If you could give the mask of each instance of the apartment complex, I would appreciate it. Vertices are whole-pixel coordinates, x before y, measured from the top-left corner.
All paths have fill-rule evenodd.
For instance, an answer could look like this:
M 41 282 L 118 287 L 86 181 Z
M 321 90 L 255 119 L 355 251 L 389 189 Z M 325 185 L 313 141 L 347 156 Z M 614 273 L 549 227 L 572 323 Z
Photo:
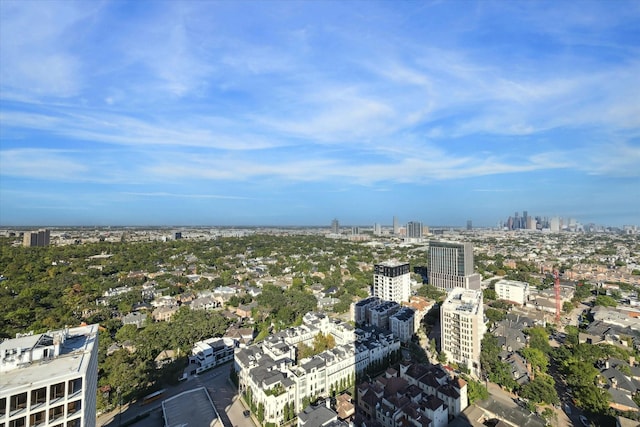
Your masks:
M 98 324 L 33 335 L 31 334 L 3 341 L 0 345 L 0 425 L 10 427 L 40 426 L 63 427 L 96 427 L 96 402 L 98 350 Z
M 529 299 L 530 290 L 529 289 L 529 284 L 525 282 L 502 279 L 495 283 L 495 290 L 498 297 L 500 299 L 515 303 L 521 305 L 525 305 Z
M 414 321 L 415 313 L 413 309 L 408 307 L 402 307 L 389 318 L 389 328 L 395 337 L 399 339 L 401 342 L 405 343 L 409 342 L 416 331 Z
M 30 232 L 25 232 L 23 238 L 23 246 L 28 247 L 44 247 L 50 244 L 50 229 L 41 229 L 41 230 Z
M 298 413 L 304 410 L 304 401 L 317 397 L 328 397 L 332 391 L 339 391 L 355 381 L 356 374 L 361 372 L 373 363 L 381 362 L 394 352 L 399 351 L 401 342 L 390 333 L 373 327 L 354 328 L 345 322 L 330 319 L 323 314 L 315 313 L 306 313 L 301 326 L 282 331 L 268 337 L 263 341 L 236 351 L 235 356 L 235 369 L 238 375 L 240 392 L 247 393 L 256 406 L 264 407 L 264 420 L 279 425 L 284 421 L 284 409 L 286 405 Z M 317 355 L 302 359 L 297 358 L 297 345 L 302 344 L 311 345 L 315 337 L 320 333 L 332 336 L 335 342 L 334 347 Z
M 431 241 L 429 245 L 430 249 L 429 276 L 429 284 L 446 291 L 458 287 L 469 289 L 480 289 L 481 278 L 479 274 L 474 272 L 474 261 L 473 248 L 470 243 L 458 243 Z
M 410 270 L 409 263 L 403 263 L 392 260 L 374 265 L 373 286 L 373 296 L 374 296 L 386 301 L 393 301 L 401 303 L 409 300 L 410 294 Z
M 449 293 L 441 308 L 441 348 L 447 356 L 447 360 L 465 366 L 475 375 L 479 375 L 480 369 L 480 363 L 481 341 L 486 330 L 483 311 L 483 295 L 481 290 L 472 290 L 460 288 L 454 288 Z
M 413 426 L 445 427 L 450 419 L 458 415 L 468 406 L 467 383 L 460 378 L 452 377 L 439 365 L 428 366 L 420 364 L 412 364 L 408 362 L 401 362 L 399 372 L 390 368 L 384 375 L 370 382 L 364 382 L 358 385 L 358 410 L 366 421 L 366 425 L 380 425 L 386 427 Z

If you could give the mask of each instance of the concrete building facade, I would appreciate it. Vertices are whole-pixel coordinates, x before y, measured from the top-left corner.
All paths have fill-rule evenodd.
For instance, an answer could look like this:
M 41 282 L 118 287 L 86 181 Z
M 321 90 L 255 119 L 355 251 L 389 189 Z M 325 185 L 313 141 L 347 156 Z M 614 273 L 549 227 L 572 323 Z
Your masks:
M 386 301 L 393 301 L 401 303 L 409 300 L 411 288 L 410 287 L 410 270 L 409 263 L 403 263 L 393 260 L 374 265 L 373 286 L 373 296 L 374 296 Z
M 473 248 L 470 243 L 458 243 L 431 241 L 429 247 L 430 247 L 429 264 L 429 284 L 446 291 L 458 287 L 469 289 L 480 289 L 481 278 L 479 274 L 474 272 L 474 261 Z
M 34 426 L 96 427 L 96 403 L 98 351 L 98 324 L 33 335 L 31 334 L 3 341 L 0 345 L 0 425 L 9 427 Z
M 478 376 L 480 372 L 480 363 L 481 341 L 486 331 L 483 309 L 483 295 L 481 290 L 472 290 L 460 288 L 454 288 L 449 293 L 441 308 L 441 349 L 447 356 L 447 360 L 467 367 L 474 375 Z
M 529 299 L 530 290 L 529 289 L 529 284 L 525 282 L 502 279 L 495 283 L 495 290 L 498 297 L 500 299 L 515 303 L 521 305 L 525 305 Z

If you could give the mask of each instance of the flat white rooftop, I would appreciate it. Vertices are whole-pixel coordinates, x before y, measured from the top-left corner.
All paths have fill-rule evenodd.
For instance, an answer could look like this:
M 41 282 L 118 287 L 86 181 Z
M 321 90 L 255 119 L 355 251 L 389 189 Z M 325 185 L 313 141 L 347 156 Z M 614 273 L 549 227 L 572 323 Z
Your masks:
M 13 389 L 18 389 L 24 386 L 31 386 L 40 383 L 54 383 L 56 378 L 66 378 L 86 371 L 88 366 L 93 346 L 97 344 L 98 324 L 68 329 L 68 336 L 60 348 L 60 353 L 57 357 L 44 359 L 22 364 L 15 368 L 0 373 L 0 395 L 10 394 Z M 40 343 L 48 339 L 52 333 L 32 335 L 3 341 L 0 345 L 0 355 L 3 350 L 9 351 L 21 348 L 23 352 L 32 351 Z

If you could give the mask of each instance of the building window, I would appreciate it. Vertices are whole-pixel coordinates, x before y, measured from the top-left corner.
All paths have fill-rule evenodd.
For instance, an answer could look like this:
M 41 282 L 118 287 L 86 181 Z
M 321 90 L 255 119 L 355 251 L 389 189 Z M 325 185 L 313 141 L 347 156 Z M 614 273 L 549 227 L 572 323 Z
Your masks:
M 82 391 L 82 378 L 76 378 L 78 379 L 70 380 L 68 383 L 68 394 L 71 396 Z
M 2 416 L 6 415 L 6 411 L 7 399 L 3 397 L 4 398 L 0 398 L 0 416 Z M 4 426 L 0 426 L 1 427 L 3 427 Z
M 78 401 L 71 402 L 68 404 L 67 411 L 67 416 L 71 416 L 73 414 L 77 412 L 81 409 L 81 400 L 76 400 Z
M 30 415 L 30 422 L 29 426 L 32 427 L 41 425 L 46 423 L 46 413 L 44 410 Z
M 65 385 L 64 382 L 60 382 L 62 383 L 55 384 L 50 386 L 50 401 L 54 401 L 63 397 L 65 392 L 64 389 Z
M 58 419 L 64 416 L 64 405 L 59 405 L 59 406 L 49 409 L 49 420 L 50 422 L 54 420 Z
M 26 425 L 26 417 L 21 417 L 21 418 L 14 420 L 9 421 L 9 427 L 25 427 Z
M 79 418 L 77 419 L 73 419 L 75 420 L 68 421 L 66 427 L 81 427 L 80 419 Z
M 11 396 L 10 401 L 10 410 L 12 414 L 11 415 L 15 412 L 26 408 L 27 402 L 27 394 L 25 391 L 24 393 L 20 393 L 16 395 Z
M 31 398 L 30 402 L 32 410 L 35 407 L 40 405 L 46 402 L 46 387 L 41 387 L 43 388 L 36 389 L 31 391 Z

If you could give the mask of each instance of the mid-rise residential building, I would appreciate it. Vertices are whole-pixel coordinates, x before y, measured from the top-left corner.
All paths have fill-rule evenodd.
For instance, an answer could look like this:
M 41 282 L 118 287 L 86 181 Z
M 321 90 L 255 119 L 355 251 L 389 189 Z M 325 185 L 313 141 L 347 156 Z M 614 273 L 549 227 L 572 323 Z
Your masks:
M 480 363 L 481 341 L 486 330 L 483 311 L 483 295 L 481 290 L 472 290 L 460 288 L 454 288 L 449 293 L 441 307 L 441 349 L 447 355 L 447 360 L 465 366 L 475 375 L 479 375 L 480 369 Z
M 49 246 L 50 242 L 50 229 L 42 229 L 37 231 L 31 232 L 25 232 L 23 238 L 23 246 L 28 247 L 42 247 Z
M 373 288 L 373 296 L 374 296 L 386 301 L 393 301 L 400 303 L 409 300 L 411 288 L 410 287 L 410 270 L 409 263 L 403 263 L 392 260 L 374 265 Z
M 378 328 L 386 330 L 390 330 L 390 317 L 400 309 L 400 305 L 394 301 L 380 301 L 380 303 L 374 306 L 368 307 L 370 321 L 369 324 Z
M 474 261 L 473 248 L 470 243 L 458 243 L 431 241 L 429 247 L 430 254 L 429 273 L 429 284 L 446 291 L 458 287 L 469 289 L 480 289 L 481 278 L 479 274 L 474 272 Z
M 3 341 L 0 345 L 0 425 L 9 427 L 32 426 L 96 427 L 96 403 L 98 351 L 98 324 L 38 334 L 30 334 Z
M 416 330 L 414 319 L 415 314 L 414 310 L 408 307 L 402 307 L 389 318 L 389 327 L 394 336 L 404 343 L 409 342 Z
M 332 320 L 320 313 L 307 313 L 303 319 L 303 324 L 296 328 L 290 328 L 269 336 L 265 340 L 236 351 L 235 356 L 235 369 L 238 376 L 239 390 L 257 406 L 264 407 L 264 421 L 279 425 L 284 422 L 285 405 L 296 413 L 302 412 L 307 399 L 329 397 L 332 392 L 340 391 L 355 382 L 355 375 L 374 363 L 380 363 L 400 349 L 400 341 L 391 334 L 373 327 L 366 327 L 355 329 L 348 324 L 337 320 Z M 333 348 L 311 357 L 299 359 L 297 346 L 301 344 L 312 345 L 314 339 L 319 333 L 332 336 L 335 343 Z
M 231 338 L 226 337 L 222 338 L 212 338 L 194 343 L 192 354 L 189 358 L 190 366 L 189 370 L 193 373 L 199 373 L 234 359 L 234 350 L 239 346 L 239 342 Z
M 411 296 L 409 302 L 404 304 L 406 307 L 410 307 L 414 312 L 414 331 L 420 330 L 419 329 L 422 321 L 424 317 L 433 306 L 435 302 L 424 297 L 418 296 Z
M 530 291 L 529 290 L 529 284 L 525 282 L 502 279 L 495 283 L 495 290 L 498 298 L 504 300 L 521 305 L 526 305 L 529 298 Z
M 353 304 L 353 315 L 352 317 L 356 325 L 365 324 L 369 324 L 371 321 L 370 308 L 377 306 L 381 302 L 379 298 L 375 297 L 370 297 L 359 301 Z

